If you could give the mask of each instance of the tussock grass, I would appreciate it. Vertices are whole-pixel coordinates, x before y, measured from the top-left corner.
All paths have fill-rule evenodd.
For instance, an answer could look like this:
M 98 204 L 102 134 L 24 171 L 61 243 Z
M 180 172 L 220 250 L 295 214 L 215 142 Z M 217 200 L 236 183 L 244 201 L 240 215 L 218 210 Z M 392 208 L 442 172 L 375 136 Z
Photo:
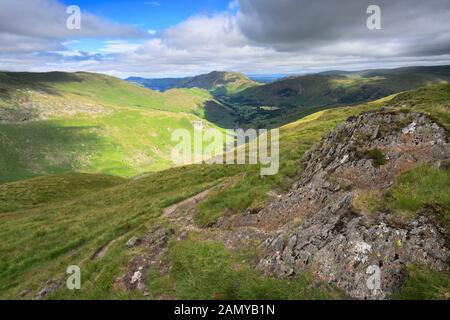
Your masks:
M 20 291 L 29 288 L 36 291 L 44 285 L 49 279 L 62 276 L 69 265 L 79 265 L 83 271 L 83 290 L 78 293 L 78 298 L 87 298 L 97 294 L 99 298 L 109 294 L 114 278 L 111 274 L 118 276 L 126 265 L 127 253 L 125 249 L 125 242 L 134 235 L 141 235 L 156 223 L 160 223 L 160 216 L 164 208 L 183 200 L 215 185 L 225 177 L 234 174 L 234 169 L 220 166 L 193 166 L 179 168 L 153 174 L 141 179 L 122 183 L 116 186 L 107 186 L 103 189 L 95 189 L 95 183 L 91 193 L 69 199 L 59 198 L 51 199 L 37 191 L 37 194 L 42 195 L 47 203 L 30 208 L 23 208 L 17 211 L 0 214 L 0 236 L 3 240 L 0 244 L 0 297 L 17 297 Z M 94 252 L 115 239 L 119 239 L 108 252 L 102 261 L 93 261 L 89 259 Z M 8 190 L 8 198 L 19 199 L 21 194 L 33 194 L 33 189 L 25 192 L 23 188 Z M 108 287 L 103 286 L 99 287 L 99 279 L 108 279 Z M 30 188 L 34 188 L 36 181 L 31 181 Z M 33 196 L 24 198 L 24 203 Z M 67 189 L 69 193 L 75 185 Z M 14 191 L 19 192 L 14 196 Z
M 413 265 L 408 267 L 406 280 L 401 290 L 394 294 L 393 299 L 402 300 L 450 300 L 450 272 L 439 272 L 428 270 L 422 267 Z
M 414 216 L 419 210 L 428 206 L 432 208 L 438 215 L 439 221 L 448 228 L 450 228 L 450 169 L 439 169 L 426 164 L 421 164 L 399 176 L 395 184 L 388 194 L 387 198 L 390 207 L 401 214 L 405 214 L 409 216 Z
M 193 300 L 210 299 L 233 300 L 292 300 L 315 299 L 326 299 L 342 297 L 342 293 L 323 283 L 315 281 L 307 274 L 301 274 L 293 279 L 274 279 L 264 277 L 245 263 L 245 257 L 231 255 L 221 243 L 198 239 L 189 239 L 172 245 L 167 258 L 172 267 L 168 277 L 160 279 L 155 273 L 148 283 L 156 290 L 155 295 L 162 294 L 168 291 L 177 298 Z

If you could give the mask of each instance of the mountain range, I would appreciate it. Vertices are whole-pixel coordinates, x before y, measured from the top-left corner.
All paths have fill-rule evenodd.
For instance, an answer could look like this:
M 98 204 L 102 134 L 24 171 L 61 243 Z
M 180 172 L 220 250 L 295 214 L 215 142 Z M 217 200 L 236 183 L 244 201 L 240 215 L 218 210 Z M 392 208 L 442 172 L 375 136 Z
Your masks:
M 315 111 L 341 105 L 350 105 L 374 100 L 400 92 L 417 88 L 432 84 L 443 83 L 450 81 L 450 66 L 435 66 L 433 67 L 407 67 L 403 68 L 355 71 L 332 71 L 300 76 L 291 76 L 268 83 L 256 83 L 242 74 L 237 73 L 215 72 L 190 78 L 168 79 L 153 79 L 131 78 L 127 80 L 147 87 L 162 91 L 174 88 L 189 88 L 195 86 L 208 90 L 223 104 L 231 108 L 237 117 L 240 126 L 277 127 L 288 123 L 305 116 Z

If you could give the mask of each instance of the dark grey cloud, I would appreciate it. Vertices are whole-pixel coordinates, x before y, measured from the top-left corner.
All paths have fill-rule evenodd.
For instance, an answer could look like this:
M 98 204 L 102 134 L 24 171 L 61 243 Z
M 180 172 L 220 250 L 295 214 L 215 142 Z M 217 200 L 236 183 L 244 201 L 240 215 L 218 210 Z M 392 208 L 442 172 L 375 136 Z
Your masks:
M 327 0 L 316 0 L 312 1 L 304 0 L 238 0 L 240 8 L 237 18 L 238 24 L 244 35 L 256 43 L 273 47 L 281 51 L 294 51 L 313 52 L 322 48 L 333 49 L 334 45 L 355 44 L 366 44 L 369 48 L 377 45 L 382 46 L 388 43 L 393 48 L 389 52 L 396 55 L 430 55 L 450 53 L 450 0 L 344 0 L 335 1 Z M 369 5 L 380 5 L 382 12 L 382 30 L 370 30 L 365 26 L 368 16 L 366 12 Z M 358 50 L 355 55 L 361 55 Z
M 133 27 L 112 22 L 92 15 L 82 10 L 82 30 L 71 31 L 66 28 L 66 7 L 58 0 L 0 0 L 0 70 L 27 71 L 77 71 L 81 70 L 99 72 L 125 77 L 132 75 L 152 77 L 185 76 L 217 70 L 241 71 L 248 73 L 275 73 L 292 74 L 318 72 L 333 69 L 354 70 L 372 68 L 387 68 L 414 65 L 450 64 L 450 0 L 260 0 L 235 0 L 228 11 L 209 15 L 200 13 L 166 29 L 150 35 Z M 367 12 L 369 4 L 380 5 L 382 10 L 382 30 L 371 31 L 366 28 Z M 83 37 L 104 38 L 92 52 L 82 52 L 70 49 L 71 40 L 79 39 L 83 43 Z

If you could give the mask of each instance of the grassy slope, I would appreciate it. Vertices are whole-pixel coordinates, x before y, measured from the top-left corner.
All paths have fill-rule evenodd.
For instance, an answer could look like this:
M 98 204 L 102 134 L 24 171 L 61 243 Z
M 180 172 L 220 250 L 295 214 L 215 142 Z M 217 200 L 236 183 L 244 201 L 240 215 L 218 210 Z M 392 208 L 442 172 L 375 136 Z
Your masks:
M 192 77 L 182 78 L 149 79 L 141 78 L 130 78 L 129 81 L 134 82 L 146 87 L 161 91 L 164 91 L 175 88 L 201 88 L 218 95 L 223 95 L 234 94 L 260 84 L 251 80 L 241 73 L 233 72 L 227 72 L 213 71 L 213 72 Z
M 219 123 L 228 124 L 233 122 L 232 117 L 226 109 L 217 103 L 208 91 L 197 89 L 176 89 L 163 94 L 142 88 L 112 77 L 86 73 L 68 74 L 64 73 L 35 74 L 31 73 L 0 73 L 0 119 L 9 115 L 16 121 L 0 122 L 0 183 L 18 180 L 35 176 L 73 171 L 114 174 L 127 177 L 148 171 L 155 171 L 170 167 L 171 135 L 172 129 L 182 129 L 193 130 L 192 121 L 203 119 L 208 126 L 215 126 L 207 119 L 211 117 Z M 20 121 L 24 118 L 34 121 Z
M 308 112 L 310 113 L 334 106 L 353 104 L 376 100 L 389 95 L 433 84 L 450 81 L 450 66 L 439 66 L 437 67 L 424 67 L 366 71 L 355 73 L 343 73 L 319 74 L 288 78 L 272 83 L 260 86 L 252 87 L 233 96 L 228 101 L 239 109 L 250 114 L 249 121 L 254 121 L 256 117 L 258 122 L 273 127 L 293 121 Z M 279 110 L 268 112 L 259 107 L 268 106 L 275 107 Z
M 226 95 L 235 94 L 249 88 L 254 87 L 260 85 L 256 82 L 251 80 L 241 73 L 233 72 L 221 72 L 215 71 L 208 74 L 202 75 L 195 77 L 183 84 L 183 86 L 189 87 L 197 87 L 206 89 L 210 91 L 216 95 Z
M 58 202 L 72 199 L 100 190 L 112 187 L 127 181 L 125 179 L 113 176 L 75 173 L 68 173 L 66 174 L 41 177 L 0 185 L 0 214 L 3 213 L 22 210 L 48 204 L 54 202 Z
M 260 178 L 258 166 L 194 166 L 172 169 L 140 179 L 123 183 L 87 194 L 71 200 L 64 197 L 29 208 L 27 199 L 21 200 L 19 195 L 14 196 L 15 189 L 24 194 L 23 186 L 30 182 L 30 187 L 39 193 L 46 188 L 36 188 L 36 180 L 9 185 L 2 191 L 13 208 L 20 200 L 26 206 L 16 211 L 0 214 L 0 237 L 4 240 L 0 246 L 1 265 L 0 284 L 0 297 L 11 298 L 26 288 L 37 290 L 49 279 L 62 274 L 69 264 L 81 265 L 83 272 L 83 290 L 75 293 L 62 290 L 54 297 L 63 298 L 123 298 L 138 297 L 131 294 L 124 295 L 112 290 L 113 279 L 122 274 L 131 255 L 137 253 L 124 250 L 125 243 L 131 236 L 141 234 L 154 224 L 164 223 L 160 216 L 164 208 L 219 183 L 222 178 L 229 176 L 239 177 L 239 181 L 219 194 L 212 194 L 200 207 L 196 219 L 200 225 L 208 225 L 224 214 L 238 213 L 252 206 L 261 207 L 268 199 L 267 191 L 287 188 L 292 180 L 302 172 L 297 159 L 327 132 L 350 116 L 388 104 L 429 113 L 448 128 L 450 124 L 447 104 L 450 99 L 450 85 L 441 85 L 377 102 L 350 108 L 338 108 L 320 112 L 282 128 L 281 148 L 282 166 L 280 173 L 275 177 Z M 245 298 L 266 297 L 287 298 L 336 297 L 334 291 L 322 286 L 318 290 L 304 289 L 312 283 L 305 275 L 291 281 L 280 281 L 265 279 L 250 269 L 240 256 L 226 251 L 222 244 L 207 241 L 207 235 L 200 235 L 171 246 L 166 257 L 175 267 L 166 279 L 153 274 L 150 283 L 157 292 L 180 298 L 212 298 L 211 295 L 229 298 Z M 118 239 L 103 258 L 93 261 L 88 258 L 100 247 L 114 239 Z

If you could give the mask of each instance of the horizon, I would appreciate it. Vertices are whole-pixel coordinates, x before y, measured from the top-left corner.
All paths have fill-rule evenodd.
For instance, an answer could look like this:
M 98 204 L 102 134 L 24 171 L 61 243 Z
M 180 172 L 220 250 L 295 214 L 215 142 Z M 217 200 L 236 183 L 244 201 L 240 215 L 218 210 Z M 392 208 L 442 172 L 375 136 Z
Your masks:
M 285 0 L 274 3 L 268 0 L 255 1 L 245 0 L 200 0 L 191 5 L 181 1 L 160 0 L 156 1 L 134 0 L 130 1 L 40 0 L 31 3 L 27 1 L 2 0 L 0 4 L 0 39 L 0 69 L 7 71 L 49 72 L 53 70 L 69 72 L 83 71 L 112 75 L 123 79 L 129 77 L 158 78 L 176 78 L 208 73 L 212 70 L 234 71 L 253 76 L 278 74 L 288 76 L 310 74 L 333 70 L 354 71 L 372 69 L 391 69 L 410 66 L 436 66 L 450 64 L 450 22 L 447 18 L 450 14 L 450 2 L 443 0 L 433 0 L 426 3 L 416 0 L 378 1 L 379 25 L 371 29 L 369 22 L 377 12 L 371 10 L 371 2 L 367 0 L 357 2 L 346 0 L 336 4 L 325 1 L 306 2 Z M 80 10 L 78 17 L 73 6 Z
M 193 77 L 210 74 L 215 72 L 232 73 L 240 73 L 250 79 L 261 77 L 262 78 L 274 78 L 276 81 L 291 77 L 299 77 L 311 75 L 319 75 L 324 73 L 333 72 L 340 72 L 344 73 L 347 72 L 354 73 L 370 71 L 387 70 L 392 70 L 414 68 L 446 67 L 450 67 L 450 62 L 449 64 L 431 65 L 412 65 L 400 67 L 382 68 L 357 69 L 355 70 L 335 69 L 325 70 L 320 72 L 308 73 L 279 74 L 263 73 L 265 74 L 248 74 L 243 72 L 237 71 L 212 70 L 204 73 L 198 74 L 194 74 L 189 76 L 181 77 L 157 77 L 153 78 L 145 77 L 133 76 L 123 77 L 119 77 L 100 72 L 88 71 L 81 70 L 75 71 L 71 71 L 55 70 L 35 72 L 29 71 L 18 71 L 0 70 L 0 72 L 13 73 L 35 73 L 39 74 L 56 73 L 87 73 L 111 76 L 125 81 L 131 78 L 139 78 L 149 80 L 172 79 L 176 79 Z

